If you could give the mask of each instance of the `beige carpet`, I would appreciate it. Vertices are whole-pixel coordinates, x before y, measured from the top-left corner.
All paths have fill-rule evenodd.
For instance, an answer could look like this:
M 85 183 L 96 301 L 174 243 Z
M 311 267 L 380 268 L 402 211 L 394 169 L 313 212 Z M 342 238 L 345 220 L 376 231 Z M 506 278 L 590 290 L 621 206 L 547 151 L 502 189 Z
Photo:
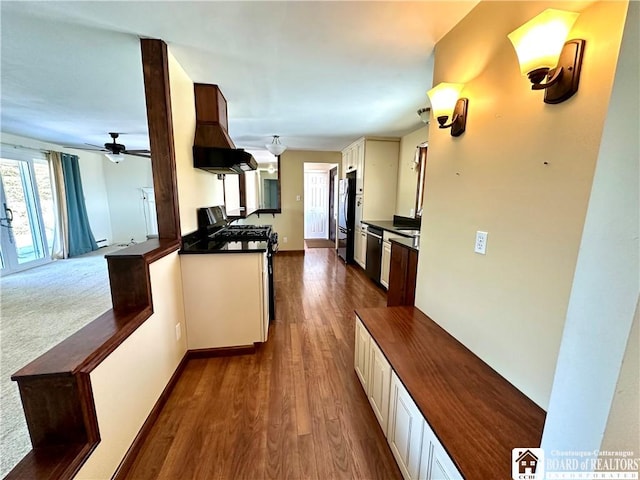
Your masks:
M 111 304 L 106 261 L 103 256 L 119 247 L 105 247 L 89 254 L 71 259 L 55 261 L 49 264 L 0 278 L 0 478 L 4 477 L 31 448 L 29 437 L 16 384 L 9 379 L 11 375 L 31 361 L 54 346 L 110 308 Z
M 305 239 L 305 244 L 306 248 L 335 248 L 335 242 L 331 240 L 325 239 Z

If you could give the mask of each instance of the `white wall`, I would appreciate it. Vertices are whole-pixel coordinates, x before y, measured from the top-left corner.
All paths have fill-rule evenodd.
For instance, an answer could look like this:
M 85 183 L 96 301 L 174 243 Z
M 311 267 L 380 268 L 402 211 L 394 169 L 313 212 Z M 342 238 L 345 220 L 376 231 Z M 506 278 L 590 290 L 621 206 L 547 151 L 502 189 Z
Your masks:
M 114 242 L 113 237 L 113 232 L 109 202 L 109 195 L 105 181 L 104 168 L 104 155 L 76 150 L 78 156 L 87 212 L 92 232 L 96 241 L 106 240 L 106 243 L 99 243 L 100 247 Z
M 635 452 L 640 452 L 640 327 L 640 301 L 636 308 L 636 312 L 622 363 L 614 397 L 602 443 L 601 450 L 614 451 L 629 450 Z
M 75 478 L 90 480 L 111 478 L 163 390 L 186 352 L 186 335 L 177 340 L 175 334 L 176 324 L 180 323 L 182 332 L 185 332 L 180 260 L 176 252 L 150 264 L 150 276 L 154 313 L 110 355 L 92 371 L 90 375 L 101 441 Z
M 171 53 L 169 48 L 169 68 L 170 86 L 172 101 L 172 115 L 175 145 L 176 169 L 181 232 L 183 236 L 197 229 L 197 208 L 224 204 L 224 192 L 222 181 L 218 180 L 216 175 L 193 167 L 193 155 L 192 151 L 195 132 L 195 103 L 193 82 Z
M 252 215 L 240 223 L 249 224 L 270 224 L 279 235 L 279 250 L 304 251 L 304 163 L 329 164 L 341 164 L 341 152 L 304 151 L 300 150 L 286 150 L 281 157 L 280 162 L 281 188 L 281 214 Z
M 102 154 L 82 150 L 63 148 L 62 146 L 2 132 L 0 136 L 1 142 L 37 149 L 62 152 L 77 155 L 79 159 L 79 163 L 88 217 L 92 231 L 96 240 L 106 239 L 108 243 L 112 243 L 112 231 L 108 197 L 103 168 L 105 159 Z
M 415 206 L 419 169 L 414 166 L 414 162 L 416 147 L 427 141 L 429 134 L 429 125 L 423 125 L 422 127 L 402 137 L 400 143 L 396 200 L 395 214 L 400 216 L 411 217 L 415 217 Z
M 440 128 L 430 128 L 426 186 L 415 303 L 418 307 L 544 409 L 548 408 L 593 179 L 614 79 L 626 9 L 626 2 L 570 3 L 572 9 L 582 9 L 570 36 L 587 39 L 579 91 L 569 100 L 557 105 L 544 104 L 542 92 L 532 91 L 529 80 L 520 74 L 516 54 L 506 35 L 547 8 L 569 8 L 567 3 L 540 1 L 480 2 L 477 6 L 437 43 L 433 82 L 454 81 L 466 84 L 462 94 L 470 99 L 466 133 L 456 138 Z M 475 231 L 489 231 L 486 255 L 474 254 Z M 620 115 L 626 122 L 629 115 Z
M 111 162 L 102 155 L 104 178 L 108 200 L 109 213 L 113 237 L 112 243 L 128 243 L 133 239 L 137 242 L 146 241 L 146 226 L 143 207 L 141 187 L 153 187 L 151 160 L 147 158 L 126 155 L 125 160 L 117 164 Z
M 571 293 L 542 442 L 543 449 L 554 450 L 597 450 L 601 445 L 640 292 L 639 280 L 640 264 L 639 224 L 640 218 L 640 177 L 638 133 L 640 129 L 639 59 L 638 54 L 640 15 L 638 3 L 631 1 L 604 129 Z M 637 416 L 638 405 L 634 407 Z

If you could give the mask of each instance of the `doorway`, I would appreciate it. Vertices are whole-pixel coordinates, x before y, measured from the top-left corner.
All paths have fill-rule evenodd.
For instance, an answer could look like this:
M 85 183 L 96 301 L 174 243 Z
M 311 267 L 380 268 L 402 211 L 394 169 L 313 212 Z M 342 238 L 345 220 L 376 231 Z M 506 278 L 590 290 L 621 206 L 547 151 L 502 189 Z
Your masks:
M 304 163 L 304 237 L 307 248 L 326 248 L 335 247 L 335 189 L 332 183 L 337 177 L 337 164 Z
M 24 158 L 0 158 L 0 276 L 27 269 L 50 261 L 55 221 L 52 188 L 49 173 L 49 165 L 43 153 L 41 157 L 33 158 L 29 155 Z
M 337 166 L 329 170 L 329 219 L 330 217 L 329 226 L 329 240 L 336 242 L 337 211 L 337 187 L 336 189 L 338 171 Z

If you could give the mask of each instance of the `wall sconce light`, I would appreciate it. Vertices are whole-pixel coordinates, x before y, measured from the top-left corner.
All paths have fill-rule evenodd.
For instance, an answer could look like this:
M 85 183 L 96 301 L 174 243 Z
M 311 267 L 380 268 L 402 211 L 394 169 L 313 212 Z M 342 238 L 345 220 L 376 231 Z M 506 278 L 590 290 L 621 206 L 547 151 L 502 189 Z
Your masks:
M 435 87 L 428 91 L 427 94 L 430 100 L 434 116 L 437 120 L 441 129 L 447 128 L 451 128 L 451 136 L 457 137 L 464 133 L 466 126 L 466 122 L 468 102 L 468 98 L 459 98 L 461 92 L 464 87 L 464 84 L 440 83 Z M 451 115 L 451 123 L 446 123 Z
M 551 9 L 547 9 L 508 35 L 509 39 L 515 48 L 522 74 L 528 76 L 532 84 L 532 90 L 545 90 L 544 103 L 555 104 L 565 101 L 577 92 L 584 48 L 585 40 L 577 39 L 565 41 L 579 13 Z
M 431 108 L 427 107 L 417 109 L 417 113 L 423 123 L 428 124 L 430 120 L 430 116 Z

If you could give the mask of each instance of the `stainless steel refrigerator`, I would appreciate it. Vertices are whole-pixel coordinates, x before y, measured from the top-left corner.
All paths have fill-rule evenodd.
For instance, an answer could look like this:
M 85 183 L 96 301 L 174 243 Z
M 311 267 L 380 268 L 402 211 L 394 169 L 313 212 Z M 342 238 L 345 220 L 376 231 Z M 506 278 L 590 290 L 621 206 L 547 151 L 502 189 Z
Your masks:
M 339 185 L 338 231 L 338 256 L 342 258 L 347 264 L 354 263 L 354 257 L 355 219 L 355 196 L 356 190 L 355 186 L 356 180 L 356 171 L 348 172 L 345 179 L 340 180 Z

